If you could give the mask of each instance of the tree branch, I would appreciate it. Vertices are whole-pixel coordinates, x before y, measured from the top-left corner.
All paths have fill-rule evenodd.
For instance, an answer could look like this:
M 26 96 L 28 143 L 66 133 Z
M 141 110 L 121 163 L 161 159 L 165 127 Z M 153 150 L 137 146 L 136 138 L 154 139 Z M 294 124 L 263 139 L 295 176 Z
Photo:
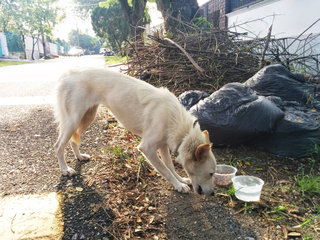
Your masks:
M 185 49 L 183 48 L 178 44 L 172 40 L 168 38 L 165 38 L 163 39 L 174 45 L 182 51 L 193 65 L 198 71 L 203 72 L 204 72 L 204 69 L 199 66 L 188 53 L 187 53 Z

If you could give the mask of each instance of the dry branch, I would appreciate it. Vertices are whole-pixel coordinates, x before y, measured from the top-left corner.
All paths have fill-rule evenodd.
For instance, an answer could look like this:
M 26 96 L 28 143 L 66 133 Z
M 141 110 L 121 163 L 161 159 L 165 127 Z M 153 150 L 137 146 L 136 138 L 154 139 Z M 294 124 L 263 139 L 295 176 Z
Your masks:
M 273 63 L 280 63 L 292 70 L 304 71 L 313 75 L 319 75 L 320 70 L 319 53 L 313 53 L 314 46 L 319 43 L 314 39 L 319 39 L 320 35 L 310 35 L 305 38 L 289 38 L 275 39 L 271 34 L 271 26 L 268 33 L 265 38 L 249 37 L 247 33 L 241 33 L 234 31 L 215 29 L 210 29 L 210 31 L 201 31 L 192 25 L 189 32 L 181 32 L 170 39 L 157 36 L 149 36 L 147 45 L 141 42 L 137 42 L 131 45 L 127 51 L 131 53 L 131 57 L 128 63 L 127 74 L 143 79 L 156 86 L 165 86 L 176 94 L 189 90 L 199 90 L 209 92 L 213 92 L 229 82 L 243 82 L 252 76 L 261 68 L 266 64 Z M 188 29 L 188 24 L 183 25 Z

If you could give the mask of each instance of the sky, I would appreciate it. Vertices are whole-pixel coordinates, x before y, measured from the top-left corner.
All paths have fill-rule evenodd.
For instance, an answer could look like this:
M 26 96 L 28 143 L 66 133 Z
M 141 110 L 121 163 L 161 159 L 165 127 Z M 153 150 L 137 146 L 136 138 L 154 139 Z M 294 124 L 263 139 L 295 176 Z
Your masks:
M 66 17 L 62 22 L 57 25 L 56 26 L 53 34 L 55 38 L 59 38 L 64 40 L 68 40 L 68 36 L 69 32 L 74 29 L 74 30 L 79 29 L 82 33 L 87 34 L 91 36 L 95 36 L 94 31 L 93 31 L 90 18 L 84 20 L 78 17 L 74 9 L 74 7 L 75 3 L 71 0 L 60 0 L 57 5 L 66 10 Z M 160 12 L 156 12 L 156 8 L 151 8 L 155 10 L 154 14 L 149 14 L 151 15 L 152 23 L 151 25 L 156 25 L 160 24 L 161 20 L 161 14 Z M 210 0 L 198 0 L 199 7 L 200 6 L 201 6 L 205 3 L 209 1 Z

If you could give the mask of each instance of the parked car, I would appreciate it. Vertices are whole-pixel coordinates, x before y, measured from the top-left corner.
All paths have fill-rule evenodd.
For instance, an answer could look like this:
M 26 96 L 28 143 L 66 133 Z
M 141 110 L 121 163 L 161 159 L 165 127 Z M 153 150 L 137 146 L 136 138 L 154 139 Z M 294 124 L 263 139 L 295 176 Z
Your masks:
M 99 53 L 99 54 L 103 54 L 108 50 L 105 48 L 100 48 Z
M 115 52 L 111 50 L 112 51 L 106 51 L 104 52 L 104 56 L 114 56 L 115 54 Z
M 68 56 L 83 56 L 84 54 L 84 50 L 82 48 L 78 47 L 72 47 L 68 52 Z

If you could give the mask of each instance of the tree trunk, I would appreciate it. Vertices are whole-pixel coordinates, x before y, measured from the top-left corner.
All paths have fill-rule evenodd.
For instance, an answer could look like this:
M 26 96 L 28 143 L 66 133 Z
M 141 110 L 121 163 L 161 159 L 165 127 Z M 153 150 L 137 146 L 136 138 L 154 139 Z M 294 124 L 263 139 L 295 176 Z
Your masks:
M 129 5 L 127 0 L 119 0 L 122 12 L 123 12 L 125 18 L 128 22 L 130 27 L 130 31 L 131 41 L 136 41 L 140 39 L 142 39 L 142 35 L 144 31 L 144 21 L 143 23 L 144 16 L 144 12 L 146 5 L 147 0 L 133 0 L 132 2 L 133 6 L 131 8 Z
M 177 0 L 156 0 L 158 10 L 162 13 L 165 23 L 165 29 L 170 32 L 175 33 L 178 27 L 179 22 L 178 21 L 173 18 L 175 18 L 188 23 L 192 21 L 192 20 L 195 16 L 196 15 L 199 8 L 197 1 L 198 0 L 183 0 L 185 1 Z
M 32 36 L 32 53 L 31 54 L 32 60 L 36 60 L 34 58 L 34 47 L 35 45 L 34 40 L 34 36 Z
M 42 40 L 44 55 L 44 59 L 48 58 L 47 57 L 45 49 L 45 39 L 43 35 L 42 36 Z
M 20 37 L 21 35 L 22 46 L 23 44 L 24 55 L 24 59 L 27 59 L 26 49 L 25 38 L 24 34 L 21 33 Z
M 32 55 L 32 60 L 36 60 L 34 58 L 34 54 L 35 46 L 37 43 L 39 39 L 39 35 L 36 40 L 35 42 L 35 38 L 36 37 L 32 36 L 33 47 L 32 48 L 32 52 L 31 57 Z

